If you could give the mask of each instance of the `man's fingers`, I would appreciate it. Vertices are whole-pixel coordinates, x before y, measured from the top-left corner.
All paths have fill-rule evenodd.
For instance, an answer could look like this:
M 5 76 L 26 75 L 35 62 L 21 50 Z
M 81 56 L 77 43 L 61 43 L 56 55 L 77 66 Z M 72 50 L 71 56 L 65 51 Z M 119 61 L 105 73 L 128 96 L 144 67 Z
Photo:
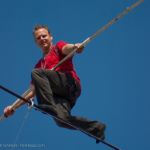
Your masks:
M 81 53 L 83 51 L 84 47 L 81 43 L 76 43 L 75 46 L 77 49 L 77 53 Z
M 5 117 L 11 116 L 14 112 L 13 108 L 10 106 L 9 106 L 4 109 L 4 113 Z

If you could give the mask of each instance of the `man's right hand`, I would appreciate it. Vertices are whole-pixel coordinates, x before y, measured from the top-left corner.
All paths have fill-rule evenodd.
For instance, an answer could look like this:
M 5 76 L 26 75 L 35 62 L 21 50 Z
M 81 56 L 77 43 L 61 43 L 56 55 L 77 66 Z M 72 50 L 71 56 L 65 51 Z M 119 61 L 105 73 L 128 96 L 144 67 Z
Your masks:
M 15 112 L 12 106 L 10 106 L 12 105 L 8 106 L 4 109 L 4 113 L 5 117 L 9 117 L 9 116 L 13 115 L 14 111 Z

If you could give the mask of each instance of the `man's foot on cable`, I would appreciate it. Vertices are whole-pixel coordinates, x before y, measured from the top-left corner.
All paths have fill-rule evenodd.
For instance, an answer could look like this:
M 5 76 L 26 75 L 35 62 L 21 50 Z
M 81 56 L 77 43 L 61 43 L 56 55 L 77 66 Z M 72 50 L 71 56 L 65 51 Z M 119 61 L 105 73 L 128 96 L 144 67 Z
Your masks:
M 102 136 L 97 139 L 96 140 L 96 144 L 100 143 L 100 142 L 105 140 L 105 135 L 103 134 Z
M 101 140 L 105 140 L 105 132 L 104 134 L 106 127 L 103 123 L 102 125 L 101 125 L 96 129 L 98 130 L 96 134 L 97 140 L 96 138 L 96 142 L 97 144 L 101 142 Z

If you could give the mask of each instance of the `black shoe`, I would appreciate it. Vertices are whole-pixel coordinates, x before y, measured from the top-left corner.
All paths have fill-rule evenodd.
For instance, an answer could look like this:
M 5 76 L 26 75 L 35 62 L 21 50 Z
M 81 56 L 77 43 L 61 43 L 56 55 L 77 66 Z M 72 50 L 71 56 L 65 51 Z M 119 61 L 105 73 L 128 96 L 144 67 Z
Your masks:
M 102 125 L 98 125 L 100 126 L 96 129 L 98 130 L 96 134 L 97 139 L 96 140 L 97 145 L 101 140 L 105 140 L 105 132 L 104 134 L 106 127 L 104 124 L 100 124 Z
M 96 144 L 100 143 L 100 142 L 105 140 L 105 135 L 104 134 L 99 138 L 101 139 L 96 139 Z

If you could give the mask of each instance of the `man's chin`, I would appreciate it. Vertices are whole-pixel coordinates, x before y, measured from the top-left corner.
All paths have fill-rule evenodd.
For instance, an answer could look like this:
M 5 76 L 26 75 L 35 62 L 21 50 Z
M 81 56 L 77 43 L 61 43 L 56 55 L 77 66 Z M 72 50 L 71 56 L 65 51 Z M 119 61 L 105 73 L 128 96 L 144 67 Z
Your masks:
M 47 54 L 49 51 L 49 47 L 41 47 L 44 54 Z
M 43 49 L 48 49 L 50 47 L 47 45 L 41 45 L 40 47 Z

